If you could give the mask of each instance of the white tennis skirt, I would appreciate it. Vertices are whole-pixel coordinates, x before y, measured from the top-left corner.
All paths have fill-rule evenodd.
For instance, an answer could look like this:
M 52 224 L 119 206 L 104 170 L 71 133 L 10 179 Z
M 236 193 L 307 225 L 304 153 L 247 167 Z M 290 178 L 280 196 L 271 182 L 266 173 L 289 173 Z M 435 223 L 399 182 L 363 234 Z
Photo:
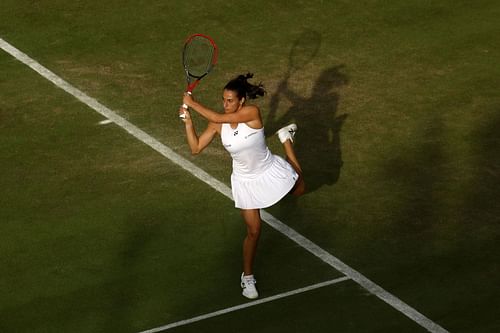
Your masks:
M 289 163 L 279 156 L 273 154 L 273 163 L 261 174 L 255 177 L 247 178 L 232 173 L 231 177 L 232 193 L 236 208 L 245 209 L 257 209 L 270 207 L 282 199 L 294 186 L 298 178 L 298 175 Z

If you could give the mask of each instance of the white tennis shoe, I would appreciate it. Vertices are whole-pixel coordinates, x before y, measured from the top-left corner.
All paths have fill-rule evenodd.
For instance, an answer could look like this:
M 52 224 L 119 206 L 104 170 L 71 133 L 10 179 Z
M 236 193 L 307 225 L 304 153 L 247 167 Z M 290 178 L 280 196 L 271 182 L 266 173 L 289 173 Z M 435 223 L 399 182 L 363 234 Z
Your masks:
M 248 276 L 244 276 L 244 273 L 242 273 L 241 278 L 241 286 L 243 290 L 242 295 L 250 299 L 254 299 L 258 297 L 258 293 L 255 286 L 256 282 L 256 281 L 253 276 L 253 275 Z
M 297 125 L 293 123 L 289 125 L 282 128 L 276 132 L 282 144 L 283 143 L 287 141 L 285 140 L 290 140 L 293 144 L 294 137 L 297 130 Z

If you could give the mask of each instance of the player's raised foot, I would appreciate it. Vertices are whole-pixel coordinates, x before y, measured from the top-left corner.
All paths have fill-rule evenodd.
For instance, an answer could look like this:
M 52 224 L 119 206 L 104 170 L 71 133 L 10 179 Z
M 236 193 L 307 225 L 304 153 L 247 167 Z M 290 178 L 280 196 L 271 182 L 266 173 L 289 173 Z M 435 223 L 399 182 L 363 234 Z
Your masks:
M 244 276 L 244 273 L 242 273 L 241 278 L 241 286 L 243 290 L 242 295 L 250 299 L 254 299 L 258 297 L 258 293 L 255 286 L 256 282 L 256 281 L 253 276 L 253 275 L 248 276 Z
M 281 142 L 281 143 L 285 143 L 288 139 L 289 140 L 293 143 L 293 141 L 295 134 L 297 130 L 297 125 L 293 123 L 282 128 L 276 132 Z

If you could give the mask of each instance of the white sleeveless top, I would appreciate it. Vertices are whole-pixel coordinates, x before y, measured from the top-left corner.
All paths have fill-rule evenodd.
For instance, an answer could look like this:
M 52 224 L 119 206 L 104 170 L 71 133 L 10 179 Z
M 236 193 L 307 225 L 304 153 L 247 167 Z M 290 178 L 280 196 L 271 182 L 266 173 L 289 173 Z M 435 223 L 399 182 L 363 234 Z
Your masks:
M 221 125 L 221 139 L 225 148 L 230 154 L 233 160 L 233 171 L 231 177 L 231 181 L 233 197 L 237 208 L 246 209 L 266 208 L 276 203 L 292 189 L 298 177 L 298 175 L 290 164 L 279 156 L 272 154 L 266 144 L 265 139 L 264 128 L 254 129 L 243 123 L 239 123 L 235 129 L 231 128 L 231 124 L 225 123 Z

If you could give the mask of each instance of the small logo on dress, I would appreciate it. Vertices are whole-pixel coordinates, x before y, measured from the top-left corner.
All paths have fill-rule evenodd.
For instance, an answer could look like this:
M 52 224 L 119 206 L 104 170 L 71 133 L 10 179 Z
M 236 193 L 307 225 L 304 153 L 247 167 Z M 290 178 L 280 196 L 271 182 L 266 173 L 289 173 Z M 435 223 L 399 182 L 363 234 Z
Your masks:
M 252 133 L 251 133 L 246 136 L 245 135 L 245 139 L 247 139 L 252 136 L 258 133 L 259 132 L 254 132 Z
M 239 135 L 238 134 L 238 130 L 237 130 L 233 132 L 233 136 Z

